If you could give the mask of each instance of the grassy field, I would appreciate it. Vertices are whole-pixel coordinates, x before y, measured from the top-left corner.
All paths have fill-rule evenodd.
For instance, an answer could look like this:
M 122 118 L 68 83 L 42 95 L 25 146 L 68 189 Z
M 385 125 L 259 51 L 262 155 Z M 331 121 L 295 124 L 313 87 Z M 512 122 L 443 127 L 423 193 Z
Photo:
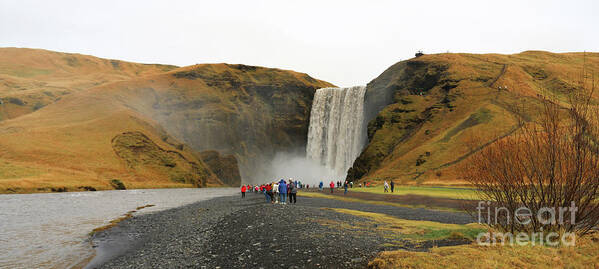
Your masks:
M 385 205 L 401 207 L 418 208 L 424 208 L 437 210 L 442 211 L 457 212 L 462 211 L 453 208 L 437 207 L 433 207 L 422 205 L 411 205 L 392 202 L 380 201 L 373 201 L 355 198 L 339 196 L 330 195 L 318 192 L 300 192 L 297 194 L 301 197 L 305 197 L 322 198 L 339 200 L 343 201 L 361 203 L 381 205 Z
M 377 224 L 375 229 L 399 240 L 403 239 L 418 242 L 431 240 L 454 239 L 458 239 L 465 238 L 473 241 L 479 233 L 487 231 L 484 226 L 477 224 L 468 224 L 464 225 L 452 224 L 448 224 L 430 221 L 424 221 L 408 220 L 397 218 L 385 214 L 338 208 L 327 208 L 327 210 L 332 210 L 336 212 L 353 215 L 369 219 L 372 223 L 364 223 L 362 228 L 367 229 L 372 229 L 373 224 Z
M 454 187 L 445 187 L 423 186 L 408 186 L 402 185 L 400 186 L 396 185 L 393 193 L 387 192 L 385 194 L 383 186 L 377 186 L 365 188 L 352 188 L 351 191 L 356 192 L 363 192 L 380 194 L 397 195 L 420 195 L 445 198 L 458 199 L 472 200 L 476 199 L 476 195 L 475 191 L 470 188 L 466 187 L 452 188 Z
M 599 233 L 583 238 L 577 238 L 575 247 L 521 246 L 480 246 L 475 243 L 460 246 L 442 247 L 435 247 L 427 252 L 417 252 L 402 250 L 382 252 L 369 263 L 370 268 L 462 268 L 470 267 L 481 268 L 599 268 Z M 402 247 L 406 240 L 417 241 L 466 238 L 474 241 L 479 232 L 485 232 L 489 228 L 478 224 L 459 225 L 438 223 L 427 221 L 416 221 L 406 220 L 383 214 L 336 208 L 326 208 L 337 212 L 364 217 L 377 224 L 376 228 L 369 223 L 365 223 L 363 227 L 350 227 L 357 230 L 361 229 L 376 229 L 384 234 L 388 238 L 394 238 L 398 240 L 391 247 Z M 387 195 L 405 195 L 409 194 L 458 199 L 474 194 L 473 190 L 465 188 L 427 187 L 399 186 L 396 193 Z M 335 196 L 317 192 L 300 192 L 300 196 L 334 199 L 352 202 L 397 206 L 402 207 L 419 207 L 415 206 L 381 201 L 370 201 L 340 196 Z M 354 192 L 358 191 L 378 194 L 383 193 L 383 188 L 378 186 L 365 189 L 357 188 L 350 189 Z M 348 225 L 343 223 L 322 223 L 326 225 Z M 434 208 L 439 211 L 444 208 Z M 444 209 L 451 212 L 453 209 Z

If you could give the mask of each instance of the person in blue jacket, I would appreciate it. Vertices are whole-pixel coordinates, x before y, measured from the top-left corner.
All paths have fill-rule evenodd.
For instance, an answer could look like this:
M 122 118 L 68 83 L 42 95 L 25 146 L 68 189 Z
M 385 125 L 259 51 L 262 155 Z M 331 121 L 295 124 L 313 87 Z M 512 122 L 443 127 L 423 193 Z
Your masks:
M 285 182 L 285 180 L 281 179 L 279 183 L 279 190 L 280 200 L 281 204 L 286 204 L 287 189 L 287 185 Z
M 323 181 L 320 181 L 319 186 L 320 191 L 322 191 L 323 187 Z

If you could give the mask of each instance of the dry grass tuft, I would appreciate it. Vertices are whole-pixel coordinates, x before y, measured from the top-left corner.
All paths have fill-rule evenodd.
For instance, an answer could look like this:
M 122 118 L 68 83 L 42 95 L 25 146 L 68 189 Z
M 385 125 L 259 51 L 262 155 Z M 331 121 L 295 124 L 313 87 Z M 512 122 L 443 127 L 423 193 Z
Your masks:
M 427 252 L 413 252 L 400 250 L 382 252 L 369 263 L 369 268 L 383 269 L 388 268 L 472 268 L 548 268 L 599 268 L 599 234 L 595 233 L 587 238 L 579 239 L 576 246 L 555 248 L 543 246 L 488 246 L 470 245 L 434 248 Z

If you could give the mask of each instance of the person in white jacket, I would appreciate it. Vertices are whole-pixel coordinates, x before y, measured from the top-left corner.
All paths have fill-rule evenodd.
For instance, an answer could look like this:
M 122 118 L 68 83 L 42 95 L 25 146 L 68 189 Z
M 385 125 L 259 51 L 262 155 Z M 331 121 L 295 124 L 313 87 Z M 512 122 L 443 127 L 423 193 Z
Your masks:
M 384 181 L 384 191 L 385 193 L 388 192 L 389 188 L 389 185 L 387 181 Z
M 275 203 L 278 203 L 279 201 L 279 185 L 278 183 L 274 183 L 273 186 L 273 191 L 275 199 Z

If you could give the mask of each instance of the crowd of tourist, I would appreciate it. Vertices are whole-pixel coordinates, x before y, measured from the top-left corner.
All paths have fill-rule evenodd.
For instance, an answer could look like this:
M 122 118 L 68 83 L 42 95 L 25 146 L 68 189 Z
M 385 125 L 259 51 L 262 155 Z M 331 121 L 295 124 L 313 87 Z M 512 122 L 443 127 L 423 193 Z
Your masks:
M 304 187 L 309 188 L 308 184 L 305 186 L 299 181 L 295 181 L 291 179 L 287 181 L 281 178 L 281 180 L 266 184 L 258 185 L 243 185 L 241 188 L 242 198 L 244 198 L 246 192 L 253 192 L 258 194 L 260 193 L 264 194 L 267 202 L 274 203 L 287 204 L 288 201 L 291 205 L 297 202 L 297 193 L 298 189 Z
M 258 185 L 242 185 L 241 190 L 242 198 L 245 198 L 246 192 L 252 192 L 258 194 L 262 194 L 265 196 L 266 202 L 276 204 L 295 204 L 297 201 L 297 195 L 298 189 L 310 189 L 310 184 L 302 184 L 301 181 L 290 179 L 287 181 L 281 179 L 278 181 L 272 181 L 274 182 Z M 349 188 L 353 188 L 353 182 L 345 181 L 331 181 L 329 185 L 330 191 L 333 194 L 335 188 L 344 188 L 344 194 L 347 194 Z M 318 186 L 319 191 L 323 191 L 324 187 L 324 182 L 321 180 Z M 366 187 L 371 184 L 367 183 L 363 185 Z M 357 186 L 362 187 L 362 182 Z

